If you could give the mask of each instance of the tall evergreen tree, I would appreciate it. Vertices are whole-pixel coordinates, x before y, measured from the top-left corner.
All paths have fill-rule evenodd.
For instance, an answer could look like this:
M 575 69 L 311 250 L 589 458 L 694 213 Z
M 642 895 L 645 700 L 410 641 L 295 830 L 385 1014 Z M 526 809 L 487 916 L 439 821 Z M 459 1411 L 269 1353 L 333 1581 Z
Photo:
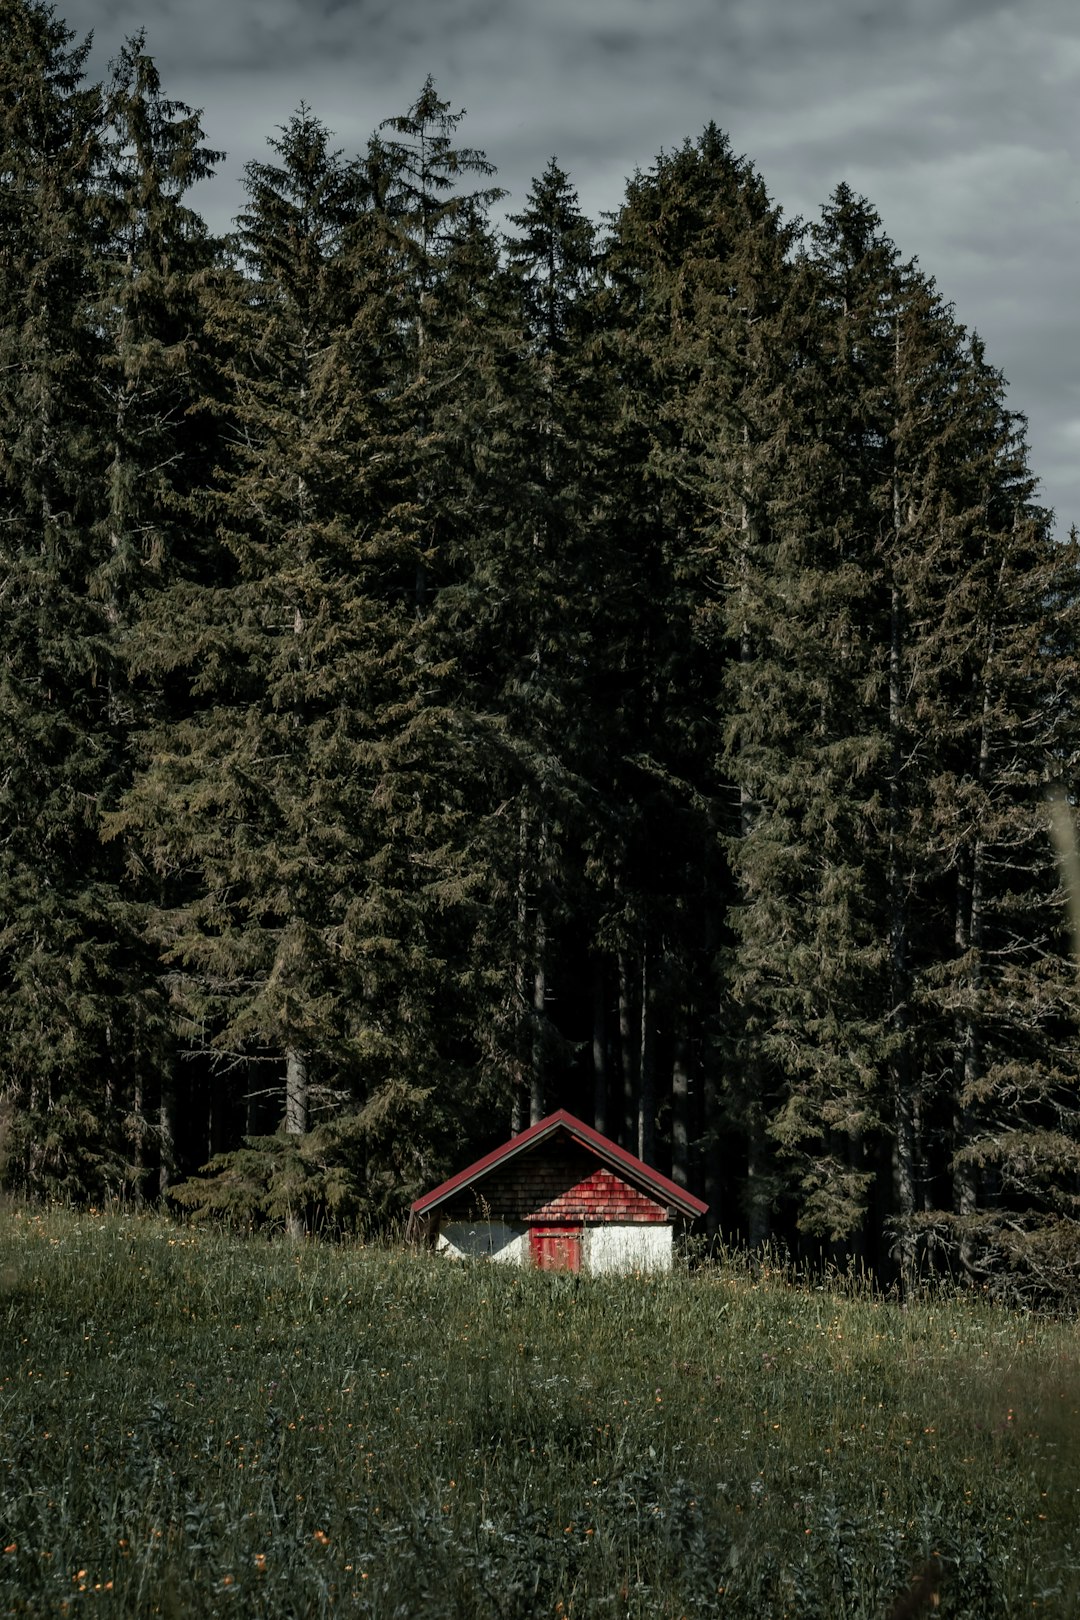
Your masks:
M 594 264 L 593 236 L 567 177 L 553 160 L 529 191 L 525 211 L 509 218 L 521 234 L 508 238 L 502 303 L 489 322 L 489 365 L 479 409 L 488 426 L 472 497 L 472 527 L 462 596 L 478 705 L 498 718 L 498 745 L 492 757 L 493 786 L 500 813 L 488 821 L 492 878 L 501 897 L 501 942 L 488 942 L 513 967 L 502 991 L 501 1063 L 513 1082 L 513 1126 L 541 1117 L 569 1053 L 548 1006 L 559 990 L 555 968 L 557 934 L 580 900 L 586 761 L 592 748 L 589 672 L 591 649 L 603 636 L 603 551 L 596 527 L 594 442 L 603 407 L 587 348 L 585 297 Z
M 419 522 L 415 591 L 416 612 L 422 617 L 439 585 L 449 576 L 454 550 L 447 532 L 446 495 L 451 480 L 444 436 L 435 430 L 435 412 L 448 387 L 461 383 L 459 340 L 462 334 L 461 279 L 446 273 L 488 205 L 504 194 L 498 186 L 461 189 L 460 179 L 473 175 L 488 179 L 495 169 L 481 150 L 456 145 L 456 132 L 465 115 L 439 97 L 430 74 L 417 99 L 403 114 L 386 119 L 369 145 L 368 166 L 376 210 L 390 234 L 399 258 L 400 317 L 408 340 L 400 386 L 412 404 L 412 467 Z
M 751 165 L 733 153 L 725 136 L 711 125 L 698 142 L 660 159 L 648 175 L 635 177 L 616 223 L 608 266 L 623 313 L 628 403 L 627 448 L 641 467 L 627 533 L 636 534 L 634 562 L 641 591 L 637 642 L 648 663 L 634 681 L 645 701 L 630 730 L 628 799 L 649 814 L 635 841 L 646 863 L 633 947 L 643 963 L 631 976 L 646 986 L 622 1014 L 623 1024 L 648 1023 L 650 959 L 667 956 L 673 1111 L 685 1135 L 686 1030 L 719 1006 L 718 986 L 705 965 L 720 956 L 732 896 L 720 850 L 738 867 L 753 785 L 732 762 L 752 758 L 752 737 L 736 736 L 721 760 L 730 669 L 748 656 L 753 628 L 748 615 L 747 571 L 768 582 L 776 538 L 773 517 L 791 483 L 783 399 L 795 364 L 794 283 L 787 264 L 797 233 L 783 222 Z M 747 945 L 742 966 L 723 970 L 735 993 L 697 1048 L 704 1186 L 712 1204 L 719 1205 L 718 1151 L 723 1128 L 743 1135 L 751 1227 L 764 1222 L 770 1191 L 759 1116 L 763 1077 L 756 1071 Z M 624 1078 L 649 1090 L 649 1042 L 642 1041 L 640 1058 L 624 1061 Z
M 117 937 L 97 834 L 101 809 L 117 788 L 118 744 L 108 698 L 112 660 L 107 613 L 91 589 L 98 570 L 94 500 L 99 484 L 101 450 L 94 407 L 94 381 L 101 337 L 94 319 L 95 189 L 101 152 L 102 110 L 100 89 L 84 82 L 87 51 L 48 7 L 33 0 L 4 0 L 0 13 L 0 569 L 4 602 L 4 635 L 0 661 L 0 743 L 5 761 L 0 794 L 0 1070 L 4 1092 L 17 1111 L 13 1176 L 33 1191 L 100 1195 L 122 1175 L 113 1128 L 94 1078 L 108 1063 L 117 1000 L 124 995 L 123 943 Z
M 122 755 L 117 765 L 123 783 L 131 778 L 131 734 L 160 714 L 161 696 L 138 679 L 135 629 L 152 615 L 151 601 L 174 556 L 208 550 L 192 497 L 214 455 L 213 424 L 196 408 L 208 381 L 206 338 L 200 287 L 219 251 L 187 199 L 192 186 L 208 177 L 221 155 L 204 146 L 198 113 L 163 95 L 159 75 L 141 34 L 129 39 L 113 63 L 105 92 L 105 127 L 100 181 L 101 237 L 95 259 L 97 285 L 94 314 L 101 341 L 95 405 L 106 455 L 95 530 L 99 563 L 91 585 L 105 612 L 114 655 L 108 681 L 111 726 Z M 134 1191 L 140 1194 L 148 1159 L 157 1159 L 159 1188 L 167 1182 L 173 1153 L 173 1043 L 162 978 L 143 921 L 152 890 L 134 879 L 138 863 L 123 862 L 124 848 L 114 844 L 114 910 L 139 937 L 139 949 L 129 962 L 134 993 L 116 1006 L 117 1027 L 110 1031 L 109 1089 L 123 1101 L 129 1131 Z
M 764 833 L 778 857 L 767 893 L 773 982 L 764 981 L 761 1045 L 782 1077 L 784 1100 L 769 1126 L 798 1168 L 799 1224 L 824 1238 L 858 1240 L 873 1192 L 878 1220 L 895 1211 L 903 1267 L 912 1266 L 918 1212 L 937 1206 L 947 1169 L 939 1143 L 953 1138 L 952 1182 L 957 1214 L 978 1224 L 975 1163 L 992 1149 L 971 1147 L 972 1107 L 993 1091 L 994 1051 L 1014 1082 L 1025 1050 L 1031 1096 L 1057 1096 L 1058 1145 L 1043 1137 L 1048 1165 L 1069 1163 L 1072 1126 L 1061 1112 L 1062 1077 L 1070 1065 L 1062 960 L 1039 785 L 1052 735 L 1059 756 L 1071 757 L 1071 726 L 1031 628 L 1034 599 L 1069 601 L 1072 560 L 1048 545 L 1019 444 L 1000 402 L 999 384 L 929 283 L 913 266 L 901 267 L 871 208 L 841 187 L 813 236 L 817 326 L 794 417 L 813 423 L 817 475 L 792 543 L 777 548 L 766 587 L 785 608 L 758 665 L 770 682 L 771 769 L 757 785 L 754 836 Z M 1022 980 L 1046 1018 L 1019 1022 L 993 986 L 1007 982 L 1014 997 Z M 1021 667 L 1034 703 L 1018 724 L 1008 698 Z M 1041 1043 L 1056 1018 L 1055 1056 L 1044 1070 Z M 1010 918 L 987 951 L 991 918 Z M 1049 998 L 1036 993 L 1037 982 L 1059 985 Z
M 909 604 L 911 733 L 919 738 L 920 789 L 912 818 L 922 931 L 915 939 L 912 982 L 919 1036 L 914 1045 L 917 1093 L 931 1102 L 918 1146 L 923 1178 L 920 1224 L 948 1237 L 961 1265 L 1031 1297 L 1049 1293 L 1080 1254 L 1074 1186 L 1080 1145 L 1080 1117 L 1073 1101 L 1078 1038 L 1075 969 L 1066 948 L 1059 884 L 1047 831 L 1047 775 L 1075 773 L 1078 741 L 1075 708 L 1062 698 L 1077 678 L 1076 543 L 1055 544 L 1028 470 L 1022 425 L 1004 406 L 1002 378 L 986 364 L 980 343 L 958 329 L 948 389 L 940 388 L 932 415 L 947 432 L 948 456 L 924 471 L 918 507 L 904 479 L 905 595 Z M 927 416 L 925 387 L 918 400 L 919 417 Z
M 338 886 L 323 841 L 345 842 L 316 808 L 326 788 L 326 758 L 342 747 L 334 712 L 339 670 L 333 668 L 326 694 L 326 645 L 342 633 L 339 547 L 342 499 L 325 370 L 328 351 L 343 322 L 333 265 L 345 230 L 360 208 L 356 179 L 329 148 L 327 132 L 304 108 L 272 143 L 281 164 L 252 163 L 247 170 L 249 205 L 240 223 L 247 273 L 227 268 L 207 288 L 210 333 L 222 356 L 224 373 L 217 385 L 223 444 L 215 486 L 205 492 L 221 553 L 210 565 L 177 555 L 140 628 L 138 660 L 147 673 L 182 684 L 184 698 L 146 734 L 143 772 L 115 825 L 144 847 L 167 890 L 158 929 L 173 969 L 188 1042 L 216 1054 L 218 1068 L 241 1064 L 250 1096 L 263 1089 L 251 1079 L 259 1059 L 282 1063 L 288 1129 L 307 1131 L 310 1051 L 334 994 L 327 981 L 328 922 L 321 909 Z M 315 756 L 316 722 L 323 722 L 322 757 Z
M 751 1022 L 751 1048 L 772 1098 L 761 1132 L 779 1148 L 786 1176 L 793 1172 L 798 1224 L 808 1235 L 831 1241 L 859 1240 L 875 1175 L 874 1150 L 881 1103 L 880 1073 L 892 1036 L 881 1020 L 886 966 L 880 815 L 889 744 L 884 702 L 888 612 L 880 542 L 880 498 L 888 430 L 882 427 L 881 362 L 887 356 L 895 255 L 871 210 L 842 188 L 813 236 L 813 257 L 799 259 L 799 333 L 780 392 L 786 424 L 787 487 L 767 472 L 766 548 L 748 544 L 740 561 L 741 580 L 729 599 L 743 621 L 730 627 L 741 648 L 727 680 L 728 765 L 739 784 L 742 825 L 732 858 L 744 892 L 734 918 L 739 940 L 733 963 Z
M 225 450 L 208 501 L 223 553 L 214 578 L 178 576 L 159 600 L 142 658 L 186 688 L 186 709 L 146 739 L 145 769 L 116 824 L 139 841 L 174 893 L 158 924 L 193 1040 L 224 1071 L 237 1064 L 247 1083 L 249 1132 L 270 1121 L 258 1095 L 281 1085 L 285 1131 L 301 1148 L 300 1160 L 274 1155 L 276 1213 L 301 1221 L 309 1187 L 301 1139 L 322 1119 L 368 1142 L 396 1119 L 402 1153 L 423 1151 L 413 1113 L 444 1077 L 461 1019 L 439 934 L 454 906 L 456 873 L 447 869 L 441 762 L 453 777 L 454 720 L 431 699 L 443 677 L 417 600 L 416 570 L 428 514 L 416 475 L 415 326 L 407 257 L 367 168 L 341 160 L 321 123 L 303 107 L 272 144 L 280 162 L 248 166 L 249 205 L 239 222 L 244 271 L 227 271 L 211 286 L 211 328 L 226 360 L 222 392 Z M 435 1122 L 451 1101 L 440 1093 L 427 1110 Z

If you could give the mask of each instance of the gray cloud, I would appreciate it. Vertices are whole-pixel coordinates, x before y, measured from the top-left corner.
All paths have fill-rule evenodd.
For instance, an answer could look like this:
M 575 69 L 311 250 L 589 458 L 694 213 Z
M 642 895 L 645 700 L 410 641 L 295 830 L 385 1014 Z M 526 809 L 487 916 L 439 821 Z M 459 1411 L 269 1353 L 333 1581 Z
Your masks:
M 429 71 L 452 104 L 470 110 L 463 135 L 496 161 L 513 209 L 553 152 L 570 172 L 592 217 L 618 206 L 627 176 L 715 119 L 754 161 L 785 211 L 812 217 L 841 179 L 868 195 L 904 256 L 916 255 L 1011 380 L 1011 402 L 1031 419 L 1032 460 L 1063 528 L 1080 513 L 1080 396 L 1075 361 L 1080 333 L 1072 292 L 1080 241 L 1075 108 L 1080 90 L 1080 16 L 1073 0 L 863 0 L 458 0 L 156 0 L 152 10 L 133 0 L 61 0 L 57 7 L 79 33 L 95 28 L 95 71 L 127 33 L 144 24 L 169 92 L 204 108 L 208 139 L 230 153 L 221 175 L 197 200 L 221 227 L 238 208 L 243 162 L 262 153 L 266 136 L 306 99 L 348 150 L 358 150 L 381 119 L 408 107 Z

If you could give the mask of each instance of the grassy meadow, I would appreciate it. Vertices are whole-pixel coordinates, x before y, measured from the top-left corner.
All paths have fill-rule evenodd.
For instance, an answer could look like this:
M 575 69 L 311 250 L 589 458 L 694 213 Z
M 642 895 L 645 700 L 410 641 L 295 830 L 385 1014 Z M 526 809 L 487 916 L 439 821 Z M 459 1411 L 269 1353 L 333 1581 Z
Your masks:
M 246 1240 L 150 1217 L 7 1211 L 0 1215 L 0 1613 L 24 1615 L 311 1617 L 335 1614 L 418 1620 L 610 1620 L 721 1616 L 846 1620 L 935 1613 L 944 1618 L 1080 1614 L 1080 1342 L 1077 1328 L 1005 1312 L 975 1299 L 916 1303 L 905 1309 L 846 1288 L 795 1287 L 780 1274 L 726 1264 L 660 1278 L 586 1280 L 447 1263 L 409 1252 Z

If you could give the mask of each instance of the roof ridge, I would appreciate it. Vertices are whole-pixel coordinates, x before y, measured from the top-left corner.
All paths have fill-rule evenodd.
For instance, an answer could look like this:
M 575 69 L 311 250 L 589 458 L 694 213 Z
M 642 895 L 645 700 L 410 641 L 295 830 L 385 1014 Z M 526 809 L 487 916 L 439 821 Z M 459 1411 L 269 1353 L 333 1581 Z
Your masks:
M 480 1179 L 491 1170 L 562 1129 L 599 1157 L 657 1193 L 662 1194 L 665 1202 L 687 1216 L 699 1216 L 707 1211 L 708 1205 L 667 1177 L 565 1109 L 559 1109 L 535 1123 L 417 1199 L 411 1206 L 411 1213 L 418 1216 L 428 1213 L 452 1195 Z

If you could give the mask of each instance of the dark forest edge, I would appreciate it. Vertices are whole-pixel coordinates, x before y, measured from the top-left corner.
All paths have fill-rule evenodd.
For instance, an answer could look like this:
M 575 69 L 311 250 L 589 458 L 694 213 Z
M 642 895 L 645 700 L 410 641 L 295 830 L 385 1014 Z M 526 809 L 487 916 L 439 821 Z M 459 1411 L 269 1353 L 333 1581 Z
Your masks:
M 101 84 L 86 78 L 87 48 L 38 0 L 0 0 L 0 601 L 0 1147 L 5 1185 L 20 1196 L 75 1202 L 167 1199 L 242 1223 L 370 1230 L 395 1220 L 421 1188 L 549 1109 L 564 1105 L 707 1200 L 718 1232 L 908 1279 L 938 1268 L 1023 1303 L 1074 1303 L 1080 1288 L 1077 976 L 1047 803 L 1056 788 L 1071 804 L 1080 752 L 1080 551 L 1054 539 L 1001 376 L 916 263 L 903 261 L 869 203 L 840 185 L 813 226 L 784 220 L 755 169 L 714 126 L 632 178 L 618 210 L 596 229 L 554 158 L 501 231 L 493 165 L 458 139 L 461 117 L 431 84 L 351 158 L 303 105 L 246 172 L 246 205 L 230 238 L 214 239 L 186 197 L 218 164 L 193 110 L 166 97 L 141 35 L 126 42 Z

